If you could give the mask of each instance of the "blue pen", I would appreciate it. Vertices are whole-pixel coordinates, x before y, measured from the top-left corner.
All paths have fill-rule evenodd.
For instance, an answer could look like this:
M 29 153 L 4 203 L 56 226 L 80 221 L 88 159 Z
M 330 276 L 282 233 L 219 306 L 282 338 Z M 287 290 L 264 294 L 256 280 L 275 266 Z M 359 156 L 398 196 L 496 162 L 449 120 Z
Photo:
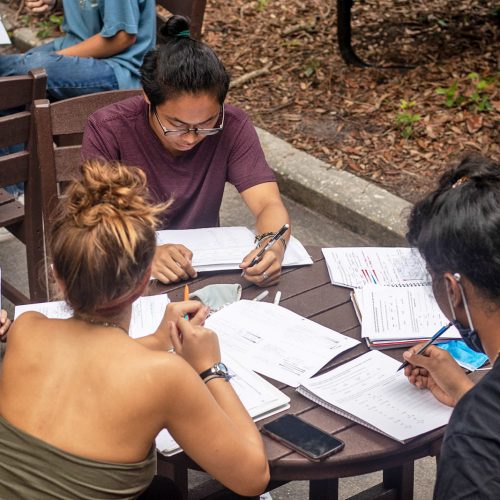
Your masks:
M 424 344 L 424 346 L 415 354 L 422 354 L 427 348 L 429 346 L 434 343 L 436 339 L 437 339 L 444 333 L 452 326 L 451 322 L 441 328 L 431 337 L 429 341 Z M 399 371 L 409 365 L 409 361 L 404 361 L 398 369 L 397 371 Z

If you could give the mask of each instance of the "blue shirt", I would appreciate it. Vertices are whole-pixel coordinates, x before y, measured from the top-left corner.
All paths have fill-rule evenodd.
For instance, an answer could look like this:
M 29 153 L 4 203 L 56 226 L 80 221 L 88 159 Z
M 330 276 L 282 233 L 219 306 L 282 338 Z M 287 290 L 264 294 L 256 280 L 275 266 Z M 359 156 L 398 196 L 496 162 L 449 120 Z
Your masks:
M 62 29 L 66 34 L 55 41 L 55 51 L 72 46 L 94 35 L 98 34 L 106 38 L 114 37 L 120 30 L 136 36 L 136 42 L 122 52 L 103 60 L 110 65 L 115 73 L 120 89 L 140 87 L 140 69 L 145 53 L 155 45 L 156 33 L 156 23 L 155 0 L 63 0 L 64 18 Z

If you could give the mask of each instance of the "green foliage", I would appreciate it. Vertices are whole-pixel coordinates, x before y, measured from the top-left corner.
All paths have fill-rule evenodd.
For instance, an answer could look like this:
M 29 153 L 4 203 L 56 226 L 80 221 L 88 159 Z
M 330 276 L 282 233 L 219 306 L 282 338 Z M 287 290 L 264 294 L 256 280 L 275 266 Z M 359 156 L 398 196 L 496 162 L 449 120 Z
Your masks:
M 492 110 L 492 106 L 490 101 L 489 90 L 495 80 L 494 76 L 483 78 L 477 72 L 472 72 L 467 75 L 466 79 L 461 82 L 454 81 L 450 87 L 437 87 L 436 93 L 445 97 L 444 103 L 447 108 L 467 106 L 478 112 L 486 112 Z
M 459 107 L 465 100 L 465 96 L 461 95 L 458 89 L 458 84 L 456 81 L 449 87 L 438 87 L 435 92 L 439 95 L 444 95 L 445 99 L 444 103 L 446 107 L 450 108 L 453 107 Z
M 257 0 L 257 5 L 256 10 L 259 12 L 263 12 L 266 8 L 269 1 L 270 0 Z
M 396 125 L 400 130 L 401 136 L 407 139 L 411 138 L 414 132 L 414 126 L 417 122 L 421 120 L 421 115 L 412 112 L 411 109 L 416 105 L 416 101 L 409 101 L 402 99 L 400 102 L 400 109 L 396 116 Z
M 302 68 L 302 70 L 305 76 L 309 78 L 315 74 L 317 70 L 321 67 L 321 63 L 319 60 L 312 58 L 314 59 L 309 60 Z

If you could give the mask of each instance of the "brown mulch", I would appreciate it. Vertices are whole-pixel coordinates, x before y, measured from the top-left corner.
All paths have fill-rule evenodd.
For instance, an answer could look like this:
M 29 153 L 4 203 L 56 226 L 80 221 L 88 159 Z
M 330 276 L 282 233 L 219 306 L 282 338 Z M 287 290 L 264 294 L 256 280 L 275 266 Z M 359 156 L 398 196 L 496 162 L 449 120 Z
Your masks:
M 251 115 L 254 123 L 329 164 L 331 168 L 343 169 L 365 178 L 412 202 L 420 198 L 432 185 L 449 161 L 468 150 L 474 150 L 500 160 L 499 130 L 500 94 L 498 26 L 500 7 L 495 1 L 435 0 L 431 1 L 375 0 L 353 2 L 353 44 L 359 57 L 379 67 L 361 68 L 346 65 L 340 55 L 336 38 L 336 2 L 316 0 L 208 0 L 204 24 L 204 40 L 214 48 L 232 74 L 233 80 L 256 70 L 264 73 L 231 90 L 228 99 L 243 108 Z M 421 115 L 408 138 L 403 138 L 396 120 L 402 99 L 415 102 L 409 113 Z M 481 92 L 492 110 L 476 111 L 471 97 L 476 85 L 468 76 L 472 71 L 490 82 Z M 445 106 L 445 96 L 436 94 L 437 87 L 451 87 L 455 81 L 465 101 L 452 107 Z M 413 69 L 384 69 L 379 66 L 414 65 Z
M 204 40 L 214 48 L 232 74 L 233 82 L 254 76 L 230 90 L 229 100 L 246 110 L 256 124 L 327 163 L 332 168 L 346 170 L 367 179 L 412 202 L 418 199 L 430 188 L 449 162 L 469 150 L 478 151 L 500 161 L 499 121 L 500 115 L 500 48 L 498 30 L 500 15 L 500 3 L 490 0 L 358 0 L 353 5 L 353 44 L 359 56 L 374 66 L 367 68 L 348 66 L 340 56 L 337 42 L 336 1 L 329 0 L 208 0 L 204 23 Z M 414 103 L 409 112 L 420 117 L 413 126 L 410 137 L 404 138 L 395 118 L 401 111 L 401 99 Z M 479 94 L 492 109 L 478 112 L 471 100 L 476 82 L 467 77 L 473 71 L 490 83 Z M 454 85 L 465 100 L 450 108 L 445 105 L 445 96 L 436 94 L 438 87 L 449 88 Z M 27 19 L 23 20 L 35 26 L 39 19 Z M 394 66 L 415 66 L 411 69 L 394 68 Z M 10 0 L 11 6 L 19 5 L 19 0 Z

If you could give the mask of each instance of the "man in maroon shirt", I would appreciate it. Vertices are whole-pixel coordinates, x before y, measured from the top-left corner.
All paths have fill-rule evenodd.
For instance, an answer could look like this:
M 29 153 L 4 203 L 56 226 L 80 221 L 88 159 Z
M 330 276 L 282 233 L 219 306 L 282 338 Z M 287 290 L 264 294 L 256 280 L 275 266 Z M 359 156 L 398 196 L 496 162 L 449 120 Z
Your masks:
M 262 236 L 260 243 L 264 244 L 289 218 L 281 199 L 275 178 L 266 161 L 255 130 L 248 117 L 243 111 L 224 103 L 229 84 L 229 77 L 221 62 L 208 46 L 189 37 L 187 21 L 180 16 L 173 16 L 161 30 L 166 42 L 146 55 L 141 71 L 144 96 L 132 98 L 101 109 L 90 117 L 84 135 L 82 151 L 82 159 L 99 157 L 141 167 L 146 173 L 150 190 L 157 201 L 174 200 L 166 216 L 165 225 L 172 229 L 211 227 L 218 225 L 219 212 L 226 180 L 234 185 L 255 217 L 257 234 Z M 169 244 L 158 247 L 153 264 L 153 276 L 167 283 L 194 277 L 196 273 L 191 264 L 192 252 L 182 245 Z M 241 265 L 247 279 L 259 285 L 268 286 L 278 282 L 285 248 L 290 231 L 264 255 L 263 259 L 252 267 L 248 267 L 258 249 L 251 252 L 243 261 Z

